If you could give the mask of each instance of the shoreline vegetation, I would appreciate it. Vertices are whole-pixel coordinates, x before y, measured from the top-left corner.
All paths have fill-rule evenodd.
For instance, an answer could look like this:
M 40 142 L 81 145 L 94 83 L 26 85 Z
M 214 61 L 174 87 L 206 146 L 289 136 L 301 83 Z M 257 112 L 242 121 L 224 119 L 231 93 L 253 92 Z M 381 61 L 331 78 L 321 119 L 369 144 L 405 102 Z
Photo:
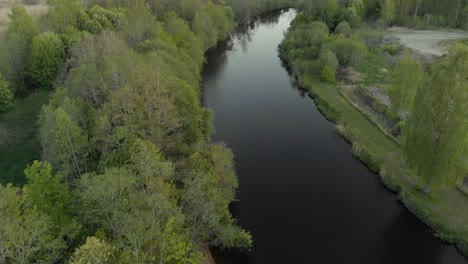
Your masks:
M 84 6 L 73 0 L 50 0 L 47 14 L 34 19 L 19 5 L 13 7 L 0 54 L 0 100 L 1 122 L 21 116 L 13 129 L 0 130 L 2 138 L 14 138 L 16 129 L 23 129 L 25 141 L 18 144 L 10 159 L 24 151 L 28 154 L 16 160 L 14 171 L 7 172 L 0 185 L 0 262 L 14 262 L 125 263 L 157 262 L 162 263 L 200 263 L 205 257 L 200 248 L 206 246 L 249 248 L 253 242 L 250 234 L 239 227 L 228 210 L 229 203 L 235 199 L 235 191 L 238 185 L 233 165 L 233 154 L 226 146 L 209 143 L 212 127 L 211 113 L 200 104 L 200 74 L 205 52 L 227 36 L 237 21 L 243 21 L 265 12 L 292 6 L 311 11 L 302 1 L 198 0 L 126 0 L 117 2 L 105 0 L 86 0 Z M 302 87 L 309 89 L 319 108 L 329 119 L 338 123 L 337 130 L 353 144 L 353 150 L 372 170 L 380 172 L 387 186 L 397 192 L 407 207 L 432 227 L 445 240 L 456 244 L 466 256 L 468 249 L 468 205 L 466 192 L 458 186 L 433 191 L 430 196 L 420 194 L 425 183 L 405 167 L 401 148 L 347 101 L 333 82 L 340 62 L 355 63 L 359 58 L 346 55 L 349 41 L 343 38 L 330 47 L 338 55 L 336 59 L 327 52 L 322 55 L 319 75 L 298 74 L 304 70 L 287 58 Z M 417 23 L 427 26 L 444 22 L 462 27 L 457 21 L 446 21 L 440 13 L 436 19 L 422 17 Z M 34 151 L 41 150 L 40 161 L 31 162 L 29 147 Z M 371 68 L 370 82 L 382 81 L 382 75 Z M 351 37 L 349 25 L 342 24 L 336 32 Z M 363 43 L 352 44 L 351 54 L 362 52 Z M 42 107 L 37 124 L 34 113 L 45 100 L 49 102 Z M 357 7 L 348 10 L 348 19 L 362 11 Z M 387 13 L 383 21 L 385 25 L 391 23 L 392 17 Z M 18 166 L 24 166 L 24 174 L 19 174 Z M 6 159 L 2 163 L 8 165 L 13 162 Z M 416 6 L 420 13 L 424 6 Z
M 375 95 L 369 88 L 374 88 L 385 94 L 394 92 L 391 87 L 399 67 L 397 62 L 388 62 L 397 58 L 404 60 L 408 54 L 402 54 L 404 49 L 395 45 L 376 44 L 362 38 L 357 23 L 353 28 L 338 19 L 333 21 L 333 15 L 318 11 L 314 15 L 298 13 L 279 48 L 279 56 L 297 81 L 299 86 L 307 91 L 321 112 L 327 119 L 336 124 L 336 132 L 352 144 L 353 154 L 379 176 L 386 187 L 396 193 L 405 207 L 431 228 L 437 236 L 446 242 L 454 244 L 468 258 L 468 200 L 467 191 L 462 185 L 461 180 L 453 184 L 445 184 L 426 192 L 427 182 L 408 166 L 402 133 L 406 133 L 406 112 L 396 113 L 387 101 L 388 97 Z M 328 27 L 327 18 L 332 21 L 331 32 Z M 409 59 L 405 65 L 411 64 L 413 60 Z M 419 100 L 414 92 L 415 101 Z M 461 158 L 458 162 L 464 163 Z

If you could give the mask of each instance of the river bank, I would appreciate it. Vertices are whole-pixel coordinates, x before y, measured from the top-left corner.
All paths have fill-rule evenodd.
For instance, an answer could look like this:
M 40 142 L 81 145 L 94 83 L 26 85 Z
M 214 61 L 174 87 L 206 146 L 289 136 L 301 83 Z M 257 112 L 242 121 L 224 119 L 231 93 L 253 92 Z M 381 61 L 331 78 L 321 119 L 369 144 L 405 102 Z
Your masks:
M 447 242 L 455 244 L 464 255 L 468 257 L 468 198 L 465 193 L 458 188 L 452 186 L 433 191 L 431 195 L 425 195 L 421 192 L 424 183 L 405 166 L 402 150 L 398 144 L 385 134 L 370 120 L 344 98 L 340 92 L 340 86 L 332 84 L 325 84 L 310 76 L 296 76 L 299 86 L 307 90 L 322 113 L 330 120 L 337 124 L 335 130 L 353 145 L 353 153 L 372 170 L 379 174 L 384 184 L 391 190 L 398 194 L 399 199 L 405 206 L 409 210 L 430 227 L 438 237 Z
M 215 257 L 219 264 L 236 263 L 370 263 L 389 264 L 398 263 L 465 264 L 466 260 L 453 246 L 443 243 L 432 235 L 429 228 L 403 207 L 394 194 L 383 186 L 382 182 L 352 155 L 350 145 L 335 133 L 335 125 L 324 118 L 308 95 L 288 73 L 278 56 L 278 47 L 296 14 L 293 10 L 263 16 L 243 32 L 237 32 L 227 45 L 222 45 L 208 54 L 203 73 L 203 105 L 214 112 L 215 133 L 212 140 L 225 142 L 234 151 L 236 172 L 239 178 L 238 200 L 229 205 L 239 225 L 251 232 L 254 242 L 251 251 L 228 251 L 216 252 Z

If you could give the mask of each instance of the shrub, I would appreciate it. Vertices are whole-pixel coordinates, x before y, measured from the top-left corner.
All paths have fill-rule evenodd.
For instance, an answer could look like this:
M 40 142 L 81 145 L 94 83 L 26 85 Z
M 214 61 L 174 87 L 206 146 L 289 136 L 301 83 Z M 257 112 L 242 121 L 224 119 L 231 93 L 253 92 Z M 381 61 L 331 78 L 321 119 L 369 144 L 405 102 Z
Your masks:
M 341 65 L 346 66 L 354 66 L 358 64 L 363 61 L 367 54 L 367 49 L 365 45 L 362 40 L 350 38 L 338 38 L 331 43 L 330 42 L 330 47 L 335 53 Z
M 12 107 L 12 105 L 14 97 L 13 93 L 9 90 L 7 82 L 2 78 L 4 77 L 0 76 L 0 112 L 3 112 L 7 110 Z
M 351 28 L 348 22 L 344 21 L 342 23 L 341 21 L 335 29 L 334 33 L 337 34 L 341 34 L 347 37 L 351 35 Z
M 320 76 L 322 81 L 328 83 L 335 83 L 335 74 L 336 72 L 331 69 L 327 64 L 326 66 L 324 66 L 321 72 L 321 74 Z
M 337 58 L 335 53 L 332 50 L 328 49 L 321 49 L 320 53 L 319 58 L 318 64 L 320 68 L 320 70 L 323 70 L 324 67 L 327 66 L 333 71 L 336 72 L 337 68 L 338 68 L 339 62 Z
M 45 87 L 50 88 L 63 63 L 65 56 L 65 47 L 58 35 L 52 32 L 46 32 L 39 35 L 34 38 L 31 47 L 31 54 L 29 64 L 32 78 L 35 84 L 41 87 Z

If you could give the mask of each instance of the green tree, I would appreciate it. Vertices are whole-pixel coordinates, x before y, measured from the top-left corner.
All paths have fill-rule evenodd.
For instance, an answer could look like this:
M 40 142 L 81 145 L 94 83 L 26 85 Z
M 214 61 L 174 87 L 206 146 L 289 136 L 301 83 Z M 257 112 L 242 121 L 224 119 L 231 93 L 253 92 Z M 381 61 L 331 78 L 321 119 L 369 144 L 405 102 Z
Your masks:
M 16 5 L 12 7 L 11 13 L 9 16 L 9 22 L 6 36 L 6 40 L 2 45 L 2 63 L 0 63 L 0 68 L 3 74 L 14 90 L 20 93 L 25 93 L 29 76 L 28 61 L 30 54 L 30 48 L 32 40 L 39 32 L 38 24 L 27 13 L 23 6 Z
M 385 27 L 389 26 L 392 22 L 395 16 L 395 11 L 396 13 L 394 0 L 381 0 L 380 5 L 380 13 L 381 19 L 383 22 L 383 26 Z
M 72 181 L 78 176 L 80 176 L 86 172 L 86 163 L 88 155 L 87 137 L 82 130 L 61 106 L 54 110 L 51 106 L 47 106 L 42 109 L 39 122 L 40 126 L 40 132 L 41 144 L 43 148 L 43 158 L 47 161 L 51 162 L 51 164 Z
M 152 13 L 150 8 L 147 4 L 142 1 L 137 1 L 137 4 L 131 9 L 129 11 L 127 15 L 127 19 L 121 23 L 121 29 L 124 36 L 130 46 L 133 47 L 142 42 L 153 37 L 159 25 L 156 20 L 156 18 Z
M 9 185 L 6 186 L 0 185 L 0 263 L 30 263 L 35 262 L 52 263 L 58 260 L 62 251 L 66 246 L 61 238 L 57 238 L 50 218 L 27 205 L 24 195 L 22 195 L 20 189 Z
M 468 108 L 466 103 L 468 99 L 468 47 L 464 45 L 457 45 L 449 54 L 447 59 L 436 66 L 429 77 L 419 89 L 405 132 L 404 148 L 409 165 L 425 180 L 424 192 L 428 192 L 433 187 L 439 187 L 443 184 L 454 182 L 460 177 L 458 168 L 461 164 L 459 157 L 466 155 L 466 144 L 461 144 L 466 139 Z
M 390 95 L 392 102 L 392 108 L 396 111 L 404 111 L 406 112 L 410 110 L 412 105 L 418 89 L 422 82 L 424 77 L 424 73 L 420 62 L 416 60 L 411 58 L 410 51 L 406 50 L 402 58 L 398 63 L 394 73 L 394 77 L 391 90 L 390 91 Z
M 52 168 L 51 163 L 35 161 L 24 170 L 25 174 L 28 180 L 28 184 L 23 189 L 28 205 L 29 206 L 50 217 L 51 220 L 61 227 L 62 227 L 69 223 L 70 219 L 72 197 L 66 184 L 62 182 L 62 178 L 58 175 L 52 175 Z
M 236 226 L 234 221 L 228 210 L 228 205 L 232 200 L 226 199 L 222 191 L 219 187 L 219 177 L 212 171 L 212 167 L 209 161 L 199 153 L 195 153 L 190 158 L 190 172 L 180 176 L 184 185 L 181 196 L 181 207 L 186 217 L 190 232 L 190 240 L 197 245 L 208 241 L 210 245 L 229 247 L 250 247 L 251 243 L 251 237 L 248 233 Z
M 50 5 L 48 13 L 47 18 L 50 22 L 51 30 L 60 34 L 69 34 L 74 31 L 81 28 L 85 23 L 89 19 L 82 5 L 78 1 L 74 0 L 48 0 L 48 4 Z
M 323 82 L 330 83 L 335 83 L 335 72 L 327 65 L 325 66 L 324 66 L 321 72 L 320 77 Z
M 51 32 L 46 32 L 35 37 L 32 42 L 31 49 L 31 53 L 29 62 L 29 66 L 31 73 L 31 77 L 36 84 L 41 87 L 51 88 L 54 80 L 56 78 L 57 74 L 61 68 L 65 58 L 65 48 L 59 36 Z
M 116 263 L 115 255 L 117 250 L 114 246 L 93 236 L 94 237 L 87 237 L 85 243 L 76 249 L 71 258 L 69 264 L 88 264 L 92 263 L 101 264 L 109 264 Z
M 344 21 L 342 22 L 340 22 L 335 29 L 334 33 L 337 34 L 341 34 L 347 37 L 351 35 L 351 28 L 348 22 Z
M 10 89 L 9 90 L 8 84 L 3 78 L 1 74 L 0 77 L 0 113 L 5 111 L 12 107 L 13 103 L 14 96 Z

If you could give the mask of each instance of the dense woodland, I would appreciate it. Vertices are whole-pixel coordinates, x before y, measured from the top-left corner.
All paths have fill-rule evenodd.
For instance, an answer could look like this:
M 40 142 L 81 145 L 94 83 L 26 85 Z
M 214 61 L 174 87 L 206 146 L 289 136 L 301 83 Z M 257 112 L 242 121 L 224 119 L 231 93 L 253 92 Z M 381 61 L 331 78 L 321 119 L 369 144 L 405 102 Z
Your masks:
M 252 244 L 249 233 L 239 228 L 228 210 L 229 203 L 235 199 L 235 191 L 238 184 L 233 165 L 233 154 L 225 145 L 208 143 L 213 130 L 211 112 L 200 105 L 200 73 L 204 60 L 204 52 L 228 36 L 235 23 L 232 9 L 220 2 L 203 0 L 157 1 L 97 1 L 51 0 L 48 14 L 35 21 L 22 6 L 13 6 L 1 53 L 0 110 L 7 110 L 14 97 L 25 96 L 37 89 L 52 90 L 50 102 L 42 108 L 39 118 L 39 135 L 42 148 L 41 161 L 36 161 L 25 169 L 27 184 L 23 186 L 0 186 L 0 263 L 200 263 L 205 257 L 201 251 L 201 246 L 236 247 L 246 248 Z

